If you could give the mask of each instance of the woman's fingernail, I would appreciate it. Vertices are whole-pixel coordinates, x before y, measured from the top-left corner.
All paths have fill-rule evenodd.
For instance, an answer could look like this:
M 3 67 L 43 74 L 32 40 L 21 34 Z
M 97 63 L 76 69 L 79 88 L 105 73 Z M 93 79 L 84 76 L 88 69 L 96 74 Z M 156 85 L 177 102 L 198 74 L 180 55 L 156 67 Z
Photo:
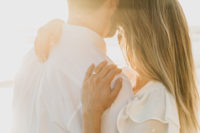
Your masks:
M 123 82 L 123 78 L 119 78 L 119 81 L 122 82 Z

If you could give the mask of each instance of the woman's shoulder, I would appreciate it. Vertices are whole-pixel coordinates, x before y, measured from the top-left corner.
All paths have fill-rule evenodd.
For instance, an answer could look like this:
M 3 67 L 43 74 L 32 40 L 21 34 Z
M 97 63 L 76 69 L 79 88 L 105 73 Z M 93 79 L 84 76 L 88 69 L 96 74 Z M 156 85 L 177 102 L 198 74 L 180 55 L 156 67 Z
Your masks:
M 133 122 L 138 123 L 142 123 L 149 120 L 155 120 L 159 121 L 163 123 L 170 123 L 175 126 L 180 127 L 178 113 L 175 100 L 173 96 L 168 92 L 166 88 L 162 83 L 151 81 L 140 91 L 136 94 L 134 99 L 130 100 L 129 101 L 128 105 L 123 108 L 120 113 L 118 117 L 118 123 L 123 123 L 123 122 L 126 118 L 130 118 Z
M 165 92 L 170 94 L 171 95 L 168 91 L 166 87 L 161 83 L 156 81 L 151 81 L 149 82 L 139 91 L 138 92 L 135 96 L 135 98 L 140 99 L 146 97 L 148 97 L 150 95 L 155 94 L 153 95 L 160 93 L 165 93 Z

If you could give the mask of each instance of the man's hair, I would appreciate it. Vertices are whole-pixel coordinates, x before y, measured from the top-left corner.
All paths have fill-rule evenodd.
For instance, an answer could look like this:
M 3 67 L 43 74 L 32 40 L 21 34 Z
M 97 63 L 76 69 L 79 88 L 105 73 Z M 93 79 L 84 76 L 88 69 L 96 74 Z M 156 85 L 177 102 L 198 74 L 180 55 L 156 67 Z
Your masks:
M 79 11 L 92 11 L 97 9 L 101 7 L 106 0 L 67 0 L 68 4 L 68 5 L 70 8 L 70 10 Z

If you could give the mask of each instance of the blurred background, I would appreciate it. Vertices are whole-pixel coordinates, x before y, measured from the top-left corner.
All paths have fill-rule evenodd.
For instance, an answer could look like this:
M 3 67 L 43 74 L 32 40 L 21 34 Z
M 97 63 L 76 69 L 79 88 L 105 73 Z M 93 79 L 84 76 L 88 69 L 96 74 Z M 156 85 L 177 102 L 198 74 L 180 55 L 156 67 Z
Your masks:
M 9 133 L 11 128 L 12 120 L 12 103 L 13 81 L 14 77 L 20 65 L 20 63 L 24 55 L 33 47 L 33 43 L 38 29 L 52 19 L 59 18 L 67 21 L 68 13 L 67 4 L 66 0 L 0 0 L 0 133 Z M 190 28 L 190 33 L 192 41 L 193 51 L 197 74 L 200 80 L 200 16 L 200 0 L 179 0 L 182 6 L 187 18 Z M 116 36 L 109 39 L 104 39 L 107 43 L 108 54 L 111 59 L 118 63 L 125 64 L 123 57 L 119 48 Z M 198 88 L 200 89 L 200 85 Z

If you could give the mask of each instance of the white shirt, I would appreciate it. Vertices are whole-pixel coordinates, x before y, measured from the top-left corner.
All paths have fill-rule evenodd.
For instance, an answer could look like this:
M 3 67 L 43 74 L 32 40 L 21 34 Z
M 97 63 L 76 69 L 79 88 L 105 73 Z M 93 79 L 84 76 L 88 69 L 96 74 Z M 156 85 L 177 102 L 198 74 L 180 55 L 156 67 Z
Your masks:
M 24 57 L 22 66 L 15 78 L 14 90 L 13 107 L 14 116 L 12 133 L 82 133 L 82 116 L 81 93 L 82 85 L 85 74 L 89 66 L 93 63 L 97 65 L 106 59 L 111 65 L 113 63 L 106 54 L 106 45 L 102 37 L 90 29 L 83 27 L 65 24 L 63 27 L 63 31 L 59 43 L 52 48 L 48 59 L 44 64 L 40 64 L 38 58 L 37 58 L 33 49 Z M 133 93 L 131 84 L 128 78 L 123 74 L 119 74 L 111 84 L 112 89 L 117 78 L 123 77 L 123 87 L 118 97 L 109 109 L 103 113 L 101 129 L 102 133 L 118 133 L 117 126 L 117 117 L 121 109 L 127 104 L 129 99 L 133 98 Z
M 117 125 L 120 132 L 121 133 L 180 133 L 180 126 L 178 112 L 177 110 L 176 103 L 173 97 L 167 90 L 165 86 L 161 83 L 153 81 L 151 81 L 145 85 L 135 96 L 133 100 L 129 100 L 129 102 L 120 112 L 118 116 Z

